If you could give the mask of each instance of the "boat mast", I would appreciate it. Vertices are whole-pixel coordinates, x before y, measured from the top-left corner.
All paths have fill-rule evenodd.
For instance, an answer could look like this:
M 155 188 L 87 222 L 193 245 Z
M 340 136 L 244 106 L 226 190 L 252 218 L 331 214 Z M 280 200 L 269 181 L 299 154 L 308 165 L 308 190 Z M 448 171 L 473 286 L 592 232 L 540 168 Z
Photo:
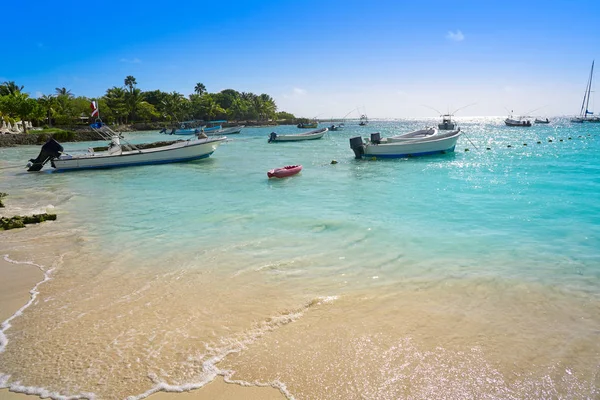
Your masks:
M 587 117 L 587 113 L 588 109 L 589 101 L 593 71 L 594 66 L 594 62 L 593 60 L 590 73 L 586 87 L 586 91 L 585 91 L 580 112 L 580 117 L 585 118 Z
M 590 74 L 587 92 L 587 99 L 585 111 L 585 116 L 584 116 L 586 119 L 589 112 L 588 109 L 590 97 L 591 88 L 592 84 L 593 74 L 594 64 L 595 60 L 593 60 Z

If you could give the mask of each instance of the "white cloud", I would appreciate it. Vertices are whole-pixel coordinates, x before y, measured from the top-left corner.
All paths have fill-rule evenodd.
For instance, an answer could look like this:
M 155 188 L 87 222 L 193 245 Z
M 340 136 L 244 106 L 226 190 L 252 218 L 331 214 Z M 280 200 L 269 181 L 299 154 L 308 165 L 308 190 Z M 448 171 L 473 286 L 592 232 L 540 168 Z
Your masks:
M 295 87 L 294 89 L 293 87 L 293 93 L 297 95 L 304 95 L 308 92 L 304 89 Z
M 130 59 L 124 58 L 123 57 L 120 61 L 120 62 L 127 63 L 141 63 L 141 60 L 137 58 Z
M 457 32 L 450 31 L 447 33 L 446 38 L 452 41 L 459 42 L 464 40 L 465 38 L 464 34 L 459 30 L 455 31 Z
M 286 99 L 295 99 L 300 98 L 306 95 L 307 94 L 307 90 L 301 88 L 295 87 L 293 87 L 291 91 L 283 94 L 282 93 L 282 97 Z

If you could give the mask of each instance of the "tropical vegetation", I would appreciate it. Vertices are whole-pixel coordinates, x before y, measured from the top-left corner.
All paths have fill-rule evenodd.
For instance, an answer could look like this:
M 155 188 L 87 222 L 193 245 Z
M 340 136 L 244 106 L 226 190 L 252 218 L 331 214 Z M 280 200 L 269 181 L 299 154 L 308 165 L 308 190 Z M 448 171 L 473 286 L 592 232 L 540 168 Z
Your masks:
M 75 95 L 65 87 L 57 87 L 54 93 L 41 95 L 36 99 L 29 97 L 22 86 L 17 85 L 14 81 L 7 81 L 0 84 L 0 121 L 15 122 L 19 120 L 33 122 L 37 125 L 56 126 L 72 125 L 77 122 L 88 123 L 92 118 L 93 109 L 90 105 L 92 101 L 96 102 L 104 123 L 127 124 L 142 122 L 160 122 L 169 124 L 189 120 L 202 120 L 263 121 L 282 119 L 293 120 L 295 115 L 285 112 L 279 112 L 274 99 L 268 94 L 256 94 L 228 89 L 215 93 L 209 93 L 203 83 L 197 83 L 194 88 L 194 92 L 188 96 L 178 92 L 164 92 L 160 90 L 144 91 L 137 87 L 137 79 L 133 76 L 126 76 L 122 86 L 115 86 L 106 90 L 103 96 L 96 98 Z

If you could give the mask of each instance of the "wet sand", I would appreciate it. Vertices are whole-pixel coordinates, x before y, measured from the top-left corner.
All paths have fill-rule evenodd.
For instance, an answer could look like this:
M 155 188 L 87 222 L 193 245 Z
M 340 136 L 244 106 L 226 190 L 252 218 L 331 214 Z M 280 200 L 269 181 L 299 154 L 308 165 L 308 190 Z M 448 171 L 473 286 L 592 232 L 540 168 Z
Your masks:
M 0 324 L 9 318 L 29 301 L 31 296 L 30 291 L 36 284 L 44 279 L 44 274 L 36 265 L 22 264 L 16 264 L 5 261 L 2 254 L 0 254 Z
M 257 400 L 280 400 L 285 398 L 277 389 L 256 387 L 246 387 L 235 384 L 229 384 L 219 377 L 201 389 L 178 393 L 172 393 L 160 392 L 150 396 L 149 399 L 158 400 L 234 400 L 238 399 Z M 6 389 L 0 389 L 0 400 L 21 400 L 32 399 L 38 396 L 27 395 L 19 393 L 10 392 Z
M 31 297 L 30 291 L 36 284 L 44 279 L 44 274 L 38 266 L 27 264 L 17 264 L 5 261 L 1 253 L 0 264 L 0 321 L 4 322 L 27 303 Z M 242 398 L 252 400 L 264 399 L 269 400 L 280 400 L 286 398 L 279 390 L 269 387 L 247 387 L 236 384 L 230 384 L 225 382 L 222 377 L 218 377 L 214 381 L 199 389 L 186 392 L 173 393 L 159 392 L 148 397 L 157 400 L 232 400 Z M 38 396 L 12 392 L 7 389 L 0 389 L 0 400 L 21 400 L 38 398 Z

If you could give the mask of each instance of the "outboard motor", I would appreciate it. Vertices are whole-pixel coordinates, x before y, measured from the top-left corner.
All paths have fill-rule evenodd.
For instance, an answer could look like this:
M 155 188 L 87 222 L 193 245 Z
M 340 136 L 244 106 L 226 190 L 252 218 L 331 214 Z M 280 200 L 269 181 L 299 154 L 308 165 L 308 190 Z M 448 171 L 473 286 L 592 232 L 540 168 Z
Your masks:
M 164 134 L 168 133 L 167 132 L 167 129 L 166 128 L 162 128 L 159 133 Z
M 62 152 L 63 152 L 63 148 L 58 142 L 51 138 L 43 145 L 39 155 L 36 159 L 29 159 L 28 170 L 30 172 L 35 172 L 40 171 L 47 162 L 59 157 Z
M 350 138 L 350 148 L 354 151 L 356 160 L 357 159 L 361 159 L 364 154 L 364 144 L 362 138 L 363 137 L 358 136 L 356 137 Z
M 381 136 L 379 132 L 375 133 L 371 133 L 370 138 L 371 143 L 376 144 L 380 144 L 381 140 Z
M 271 132 L 270 136 L 269 137 L 268 143 L 269 143 L 276 140 L 277 136 L 276 132 Z

